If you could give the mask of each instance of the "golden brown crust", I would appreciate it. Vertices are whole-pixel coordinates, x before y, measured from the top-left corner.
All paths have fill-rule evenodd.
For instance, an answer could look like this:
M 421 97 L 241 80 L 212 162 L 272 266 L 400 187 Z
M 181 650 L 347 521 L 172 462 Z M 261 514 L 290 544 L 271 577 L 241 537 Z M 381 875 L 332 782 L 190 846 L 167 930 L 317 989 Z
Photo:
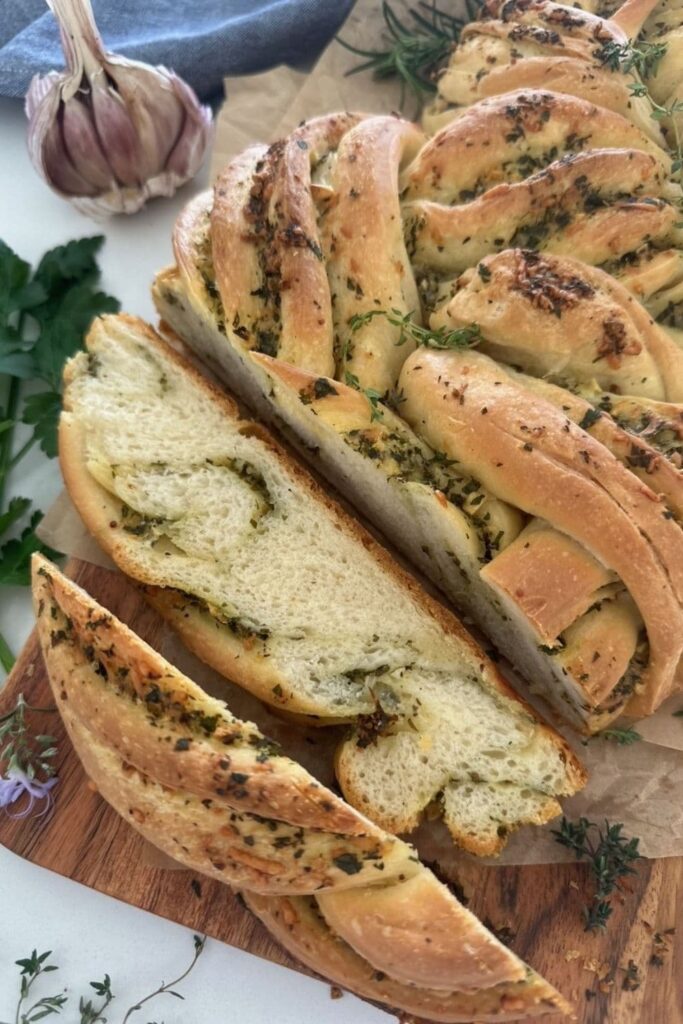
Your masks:
M 653 156 L 668 175 L 671 165 L 670 158 L 661 148 L 631 123 L 613 112 L 574 97 L 559 93 L 521 90 L 480 102 L 444 128 L 425 145 L 405 173 L 403 183 L 406 200 L 423 198 L 447 204 L 458 200 L 463 193 L 478 192 L 502 180 L 501 166 L 506 165 L 506 180 L 521 180 L 528 172 L 529 159 L 539 159 L 553 148 L 557 155 L 592 148 L 620 148 L 640 150 Z M 515 175 L 516 161 L 522 161 L 519 172 Z
M 211 876 L 262 891 L 300 891 L 376 882 L 378 865 L 382 865 L 382 878 L 407 875 L 415 870 L 412 849 L 390 837 L 315 780 L 295 762 L 278 754 L 254 725 L 233 718 L 222 703 L 212 699 L 38 555 L 34 563 L 34 594 L 41 643 L 56 700 L 86 771 L 108 801 L 143 834 L 170 855 Z M 350 859 L 353 872 L 342 866 Z
M 554 989 L 532 972 L 526 981 L 501 985 L 471 993 L 418 989 L 394 980 L 375 968 L 334 935 L 325 923 L 314 900 L 254 896 L 246 891 L 243 895 L 248 906 L 282 945 L 303 963 L 360 996 L 390 1007 L 446 1024 L 456 1024 L 473 1021 L 492 1022 L 513 1020 L 557 1012 L 568 1013 L 571 1008 Z
M 582 546 L 549 526 L 539 524 L 537 528 L 524 530 L 509 546 L 481 570 L 482 578 L 516 604 L 534 631 L 539 643 L 553 647 L 561 634 L 598 599 L 597 592 L 613 581 L 614 577 Z
M 683 644 L 683 560 L 679 524 L 663 515 L 661 500 L 624 468 L 604 447 L 547 402 L 530 403 L 524 389 L 515 384 L 488 357 L 478 354 L 428 352 L 415 353 L 406 363 L 400 380 L 406 396 L 405 417 L 430 440 L 476 474 L 494 493 L 570 535 L 621 578 L 640 610 L 650 642 L 650 659 L 640 687 L 655 706 L 671 692 Z
M 683 441 L 683 406 L 637 398 L 632 398 L 597 392 L 590 401 L 545 380 L 518 373 L 506 366 L 506 371 L 526 388 L 561 409 L 571 419 L 599 441 L 653 491 L 664 499 L 669 509 L 683 523 L 683 477 L 677 442 Z
M 420 986 L 426 981 L 448 992 L 460 987 L 471 991 L 525 978 L 527 968 L 491 935 L 417 860 L 409 846 L 373 825 L 309 776 L 299 765 L 273 751 L 254 726 L 234 718 L 222 703 L 210 698 L 42 557 L 34 556 L 33 591 L 40 640 L 53 692 L 71 739 L 88 775 L 108 802 L 145 837 L 182 864 L 220 880 L 260 893 L 300 895 L 336 891 L 326 908 L 330 917 L 339 917 L 339 933 L 371 947 L 370 962 L 391 965 L 408 986 Z M 347 915 L 339 898 L 343 890 L 369 887 L 380 886 L 377 899 L 370 898 L 369 934 L 364 941 L 356 914 L 363 901 L 350 900 Z M 416 891 L 420 896 L 406 917 L 406 898 Z M 422 879 L 417 889 L 408 885 L 413 875 Z
M 394 385 L 404 358 L 412 348 L 411 343 L 398 347 L 400 331 L 385 320 L 375 320 L 354 332 L 348 324 L 352 316 L 379 309 L 394 309 L 404 314 L 419 312 L 419 296 L 403 237 L 398 184 L 399 170 L 413 158 L 426 138 L 413 124 L 395 117 L 373 117 L 360 122 L 340 140 L 330 181 L 333 193 L 328 203 L 323 221 L 323 247 L 330 283 L 339 376 L 352 373 L 363 388 L 372 388 L 382 395 Z M 314 367 L 300 364 L 314 372 Z
M 572 95 L 610 110 L 633 122 L 661 147 L 663 141 L 659 127 L 642 101 L 634 100 L 625 77 L 587 64 L 585 60 L 576 57 L 544 55 L 527 57 L 494 67 L 484 76 L 478 78 L 474 67 L 467 75 L 466 81 L 455 60 L 439 80 L 439 94 L 449 103 L 470 103 L 520 89 L 532 89 Z M 452 120 L 460 111 L 456 109 L 444 112 L 443 117 Z
M 353 893 L 329 893 L 318 896 L 318 905 L 329 927 L 364 958 L 396 980 L 438 990 L 448 990 L 456 973 L 462 990 L 486 988 L 502 982 L 515 982 L 525 979 L 525 967 L 520 961 L 512 962 L 508 951 L 497 942 L 490 941 L 481 927 L 475 928 L 470 915 L 462 915 L 463 908 L 453 900 L 448 890 L 430 872 L 424 872 L 394 886 L 360 890 Z M 477 954 L 473 959 L 470 950 L 476 942 Z
M 535 248 L 569 252 L 575 259 L 598 265 L 641 248 L 644 238 L 653 242 L 670 234 L 679 218 L 675 207 L 664 203 L 635 201 L 637 196 L 660 197 L 664 181 L 660 166 L 653 156 L 636 150 L 616 149 L 595 149 L 554 162 L 522 182 L 499 184 L 467 203 L 448 206 L 424 199 L 403 205 L 403 213 L 411 243 L 411 252 L 417 266 L 447 274 L 460 273 L 489 254 L 516 245 L 523 246 L 525 237 Z
M 518 365 L 532 374 L 579 382 L 596 380 L 602 389 L 675 402 L 683 399 L 683 352 L 651 318 L 627 290 L 604 271 L 567 257 L 514 249 L 486 258 L 480 266 L 461 275 L 455 296 L 432 319 L 432 323 L 459 326 L 478 322 L 484 338 L 483 349 L 502 362 Z
M 330 289 L 323 260 L 311 179 L 313 169 L 364 115 L 336 114 L 314 119 L 266 150 L 256 146 L 231 162 L 217 181 L 211 219 L 210 243 L 218 290 L 222 301 L 227 328 L 242 346 L 277 353 L 285 361 L 307 366 L 315 372 L 330 374 L 334 371 L 333 336 Z

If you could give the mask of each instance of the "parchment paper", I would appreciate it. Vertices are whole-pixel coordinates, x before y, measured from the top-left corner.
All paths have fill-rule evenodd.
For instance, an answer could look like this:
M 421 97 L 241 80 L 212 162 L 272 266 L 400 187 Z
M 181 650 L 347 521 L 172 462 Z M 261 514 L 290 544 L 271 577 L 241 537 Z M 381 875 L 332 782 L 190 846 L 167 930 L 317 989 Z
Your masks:
M 626 834 L 640 836 L 642 853 L 650 857 L 683 855 L 683 719 L 672 714 L 683 707 L 683 694 L 670 699 L 654 716 L 636 726 L 643 740 L 625 748 L 598 737 L 585 742 L 554 720 L 589 769 L 590 779 L 585 791 L 564 802 L 564 811 L 571 819 L 583 815 L 597 821 L 623 822 Z M 213 177 L 231 157 L 252 142 L 271 142 L 305 118 L 338 109 L 363 109 L 374 112 L 391 112 L 400 108 L 400 90 L 395 81 L 374 82 L 369 75 L 343 76 L 359 59 L 333 41 L 308 75 L 283 66 L 256 76 L 225 80 L 227 100 L 218 116 L 212 168 Z M 341 736 L 339 729 L 303 730 L 282 721 L 250 695 L 222 679 L 186 651 L 174 635 L 167 633 L 162 644 L 165 656 L 212 693 L 225 699 L 234 713 L 254 721 L 326 784 L 333 781 L 332 753 Z M 68 497 L 63 493 L 47 514 L 38 532 L 44 541 L 58 550 L 111 569 L 112 564 L 87 533 Z M 545 863 L 572 858 L 550 836 L 551 824 L 542 829 L 526 828 L 512 837 L 498 864 Z M 380 43 L 383 25 L 378 0 L 359 0 L 339 35 L 352 44 L 369 50 Z M 412 838 L 425 858 L 438 861 L 445 872 L 455 874 L 465 855 L 456 852 L 444 828 L 437 823 L 425 823 Z M 408 95 L 406 105 L 409 116 L 415 115 L 414 100 Z M 407 3 L 396 0 L 395 11 L 405 12 Z M 553 719 L 547 706 L 541 712 Z

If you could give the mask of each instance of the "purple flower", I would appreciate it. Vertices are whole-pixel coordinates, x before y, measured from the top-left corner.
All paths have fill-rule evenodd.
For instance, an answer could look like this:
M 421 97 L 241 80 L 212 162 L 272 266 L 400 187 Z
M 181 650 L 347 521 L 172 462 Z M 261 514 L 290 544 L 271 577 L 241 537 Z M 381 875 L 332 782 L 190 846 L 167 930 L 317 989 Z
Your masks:
M 45 808 L 39 813 L 44 814 L 50 809 L 52 802 L 51 790 L 56 784 L 58 780 L 55 776 L 42 782 L 30 777 L 18 769 L 14 768 L 9 770 L 8 776 L 0 778 L 0 808 L 6 809 L 17 802 L 24 794 L 28 794 L 28 802 L 23 811 L 9 815 L 12 817 L 23 818 L 29 815 L 33 809 L 37 801 L 45 801 Z

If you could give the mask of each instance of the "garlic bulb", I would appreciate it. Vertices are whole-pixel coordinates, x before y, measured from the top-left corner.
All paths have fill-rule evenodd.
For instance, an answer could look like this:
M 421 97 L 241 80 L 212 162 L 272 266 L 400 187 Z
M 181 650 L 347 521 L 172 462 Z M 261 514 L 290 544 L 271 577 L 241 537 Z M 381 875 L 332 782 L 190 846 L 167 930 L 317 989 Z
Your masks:
M 154 67 L 112 54 L 105 50 L 94 21 L 90 0 L 47 0 L 59 23 L 67 68 L 65 72 L 53 72 L 33 78 L 26 97 L 29 154 L 34 165 L 53 190 L 72 201 L 82 212 L 93 215 L 138 211 L 150 197 L 171 195 L 198 171 L 211 135 L 211 111 L 200 104 L 193 90 L 176 75 L 162 67 Z

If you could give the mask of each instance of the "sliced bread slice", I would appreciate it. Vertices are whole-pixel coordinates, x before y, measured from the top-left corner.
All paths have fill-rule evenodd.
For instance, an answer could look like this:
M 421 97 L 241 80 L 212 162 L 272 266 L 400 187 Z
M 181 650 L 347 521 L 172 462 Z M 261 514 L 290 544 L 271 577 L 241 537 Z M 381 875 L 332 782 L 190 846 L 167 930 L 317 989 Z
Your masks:
M 508 1010 L 507 1016 L 569 1009 L 561 996 L 500 942 L 418 860 L 413 849 L 364 818 L 273 746 L 253 724 L 235 718 L 224 704 L 208 696 L 41 556 L 34 556 L 33 589 L 39 636 L 53 693 L 71 739 L 89 777 L 104 798 L 142 835 L 183 865 L 223 882 L 242 887 L 260 909 L 259 894 L 270 898 L 302 896 L 304 906 L 325 915 L 320 954 L 308 963 L 337 980 L 335 966 L 324 947 L 332 935 L 350 969 L 340 981 L 363 994 L 368 973 L 386 978 L 386 986 L 376 989 L 376 999 L 395 992 L 397 1005 L 428 1011 L 435 1005 L 439 1021 L 464 1021 L 464 1008 Z M 518 1001 L 505 1003 L 511 993 Z
M 345 719 L 354 726 L 338 757 L 338 778 L 353 802 L 390 831 L 406 831 L 416 826 L 425 808 L 436 799 L 445 808 L 452 832 L 473 852 L 493 853 L 503 845 L 507 831 L 526 821 L 546 820 L 561 811 L 557 797 L 573 792 L 583 784 L 584 773 L 566 744 L 520 701 L 456 619 L 425 594 L 368 534 L 324 494 L 311 478 L 255 422 L 240 418 L 234 405 L 139 321 L 125 316 L 97 320 L 88 338 L 88 350 L 68 363 L 59 452 L 68 489 L 88 528 L 121 569 L 146 587 L 147 594 L 192 650 L 211 665 L 276 708 L 319 718 L 320 725 Z M 471 835 L 472 797 L 466 796 L 466 827 L 457 824 L 458 789 L 466 780 L 474 785 L 505 784 L 536 795 L 521 819 L 508 820 L 505 801 L 483 800 L 479 834 Z

